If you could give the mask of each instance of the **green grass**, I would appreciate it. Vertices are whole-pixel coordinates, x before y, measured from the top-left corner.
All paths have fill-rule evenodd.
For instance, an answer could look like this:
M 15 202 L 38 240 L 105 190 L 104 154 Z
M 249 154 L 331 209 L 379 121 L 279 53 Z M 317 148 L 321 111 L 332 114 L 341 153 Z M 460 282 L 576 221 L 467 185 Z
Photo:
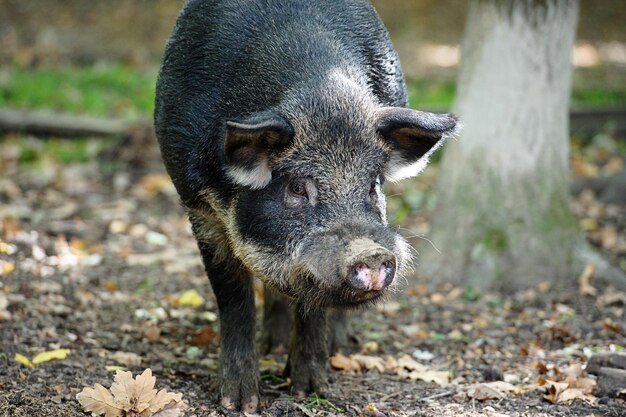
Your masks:
M 412 108 L 436 109 L 440 108 L 449 109 L 452 105 L 456 89 L 454 81 L 436 81 L 432 82 L 425 80 L 408 80 L 407 85 L 409 96 L 409 103 Z M 574 107 L 593 107 L 626 105 L 626 88 L 622 87 L 611 88 L 599 86 L 590 86 L 574 85 L 572 93 L 571 104 Z
M 626 105 L 626 88 L 617 89 L 613 89 L 594 87 L 596 88 L 589 88 L 585 89 L 579 88 L 574 88 L 572 94 L 572 101 L 571 99 L 572 106 L 579 107 L 592 107 L 599 106 Z
M 118 65 L 112 66 L 74 67 L 23 69 L 13 67 L 0 71 L 0 107 L 7 106 L 26 108 L 42 108 L 75 113 L 88 113 L 98 115 L 112 115 L 130 118 L 143 114 L 151 114 L 153 109 L 154 89 L 157 69 L 143 70 Z
M 92 160 L 104 149 L 107 149 L 116 144 L 116 138 L 99 139 L 87 138 L 75 138 L 71 140 L 65 140 L 52 137 L 44 141 L 38 140 L 24 136 L 18 135 L 8 140 L 13 141 L 18 151 L 18 161 L 22 166 L 35 165 L 48 158 L 62 164 L 66 164 L 78 162 L 88 162 Z
M 54 68 L 23 69 L 16 66 L 0 69 L 0 107 L 5 106 L 25 108 L 42 108 L 75 113 L 87 113 L 96 115 L 132 118 L 142 115 L 150 115 L 153 110 L 154 91 L 157 71 L 157 66 L 147 69 L 139 69 L 121 65 L 82 67 L 70 66 Z M 438 80 L 412 79 L 407 81 L 410 105 L 415 108 L 436 109 L 451 108 L 455 93 L 455 80 Z M 619 87 L 611 88 L 595 85 L 575 86 L 572 96 L 572 106 L 587 107 L 626 104 L 626 88 Z
M 449 108 L 452 104 L 455 92 L 455 84 L 454 80 L 430 82 L 427 80 L 407 80 L 407 87 L 409 95 L 409 105 L 413 108 Z

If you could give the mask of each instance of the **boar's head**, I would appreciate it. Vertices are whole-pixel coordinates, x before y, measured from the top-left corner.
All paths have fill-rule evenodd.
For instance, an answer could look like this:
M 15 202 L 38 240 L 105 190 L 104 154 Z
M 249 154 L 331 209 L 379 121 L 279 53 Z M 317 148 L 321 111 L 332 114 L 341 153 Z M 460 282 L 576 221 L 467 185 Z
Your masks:
M 311 306 L 356 306 L 378 299 L 408 268 L 411 258 L 407 242 L 387 223 L 385 196 L 381 188 L 385 180 L 395 181 L 415 175 L 425 166 L 429 157 L 455 129 L 456 117 L 446 114 L 440 115 L 403 108 L 382 106 L 355 88 L 335 88 L 326 85 L 314 93 L 298 96 L 274 109 L 227 122 L 224 143 L 225 172 L 239 191 L 230 206 L 227 227 L 235 253 L 247 267 L 258 274 L 272 287 Z

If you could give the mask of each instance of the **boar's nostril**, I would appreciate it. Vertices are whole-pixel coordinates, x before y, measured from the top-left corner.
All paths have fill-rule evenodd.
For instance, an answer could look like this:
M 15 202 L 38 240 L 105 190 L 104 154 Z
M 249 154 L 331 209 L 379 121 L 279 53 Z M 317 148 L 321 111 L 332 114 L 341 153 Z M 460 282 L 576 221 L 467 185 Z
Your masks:
M 369 253 L 364 257 L 354 264 L 348 269 L 347 280 L 348 284 L 354 289 L 362 291 L 380 291 L 389 285 L 393 280 L 395 276 L 396 264 L 395 257 L 392 253 L 385 250 L 384 252 Z
M 392 283 L 395 276 L 396 266 L 395 261 L 390 260 L 382 263 L 381 270 L 384 270 L 385 276 L 384 274 L 383 287 L 385 287 Z

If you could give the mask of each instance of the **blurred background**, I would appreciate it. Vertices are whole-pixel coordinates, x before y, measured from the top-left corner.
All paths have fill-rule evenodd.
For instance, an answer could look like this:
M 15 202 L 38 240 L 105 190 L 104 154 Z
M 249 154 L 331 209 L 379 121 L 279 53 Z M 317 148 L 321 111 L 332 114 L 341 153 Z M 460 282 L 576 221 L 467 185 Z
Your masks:
M 0 105 L 44 106 L 67 110 L 134 116 L 135 112 L 150 113 L 154 76 L 165 43 L 183 1 L 163 0 L 115 0 L 96 2 L 77 0 L 4 0 L 0 5 Z M 468 2 L 461 0 L 375 0 L 374 4 L 386 25 L 399 52 L 411 91 L 411 104 L 435 107 L 448 107 L 453 97 L 456 70 L 459 60 L 459 43 L 462 37 Z M 576 47 L 572 59 L 575 69 L 573 106 L 623 105 L 626 101 L 626 4 L 620 1 L 582 0 Z M 132 89 L 121 88 L 116 100 L 111 97 L 121 85 Z M 99 74 L 88 82 L 89 72 Z

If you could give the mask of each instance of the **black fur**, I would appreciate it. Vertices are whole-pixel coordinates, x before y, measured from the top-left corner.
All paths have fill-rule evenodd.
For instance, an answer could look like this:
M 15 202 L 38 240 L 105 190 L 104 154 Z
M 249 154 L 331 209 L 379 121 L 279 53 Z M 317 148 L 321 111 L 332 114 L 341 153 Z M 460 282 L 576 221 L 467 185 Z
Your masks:
M 157 83 L 155 110 L 155 127 L 165 165 L 187 209 L 219 307 L 222 338 L 221 367 L 221 393 L 223 406 L 253 413 L 258 408 L 258 377 L 254 339 L 255 316 L 252 277 L 256 272 L 268 286 L 296 300 L 293 320 L 265 317 L 264 324 L 283 328 L 277 338 L 264 333 L 264 350 L 285 342 L 286 326 L 292 323 L 288 371 L 297 392 L 323 391 L 326 385 L 327 332 L 325 307 L 363 306 L 383 296 L 384 288 L 373 291 L 352 286 L 346 276 L 365 259 L 360 245 L 369 245 L 405 270 L 408 256 L 402 240 L 387 226 L 382 192 L 376 184 L 389 172 L 402 170 L 424 160 L 454 128 L 456 120 L 448 115 L 437 116 L 405 109 L 407 96 L 399 61 L 380 19 L 367 0 L 190 0 L 185 3 L 166 48 Z M 329 344 L 334 347 L 347 344 L 344 315 L 340 315 Z M 265 308 L 268 314 L 285 314 L 278 296 Z M 305 194 L 292 194 L 294 181 L 309 184 Z

